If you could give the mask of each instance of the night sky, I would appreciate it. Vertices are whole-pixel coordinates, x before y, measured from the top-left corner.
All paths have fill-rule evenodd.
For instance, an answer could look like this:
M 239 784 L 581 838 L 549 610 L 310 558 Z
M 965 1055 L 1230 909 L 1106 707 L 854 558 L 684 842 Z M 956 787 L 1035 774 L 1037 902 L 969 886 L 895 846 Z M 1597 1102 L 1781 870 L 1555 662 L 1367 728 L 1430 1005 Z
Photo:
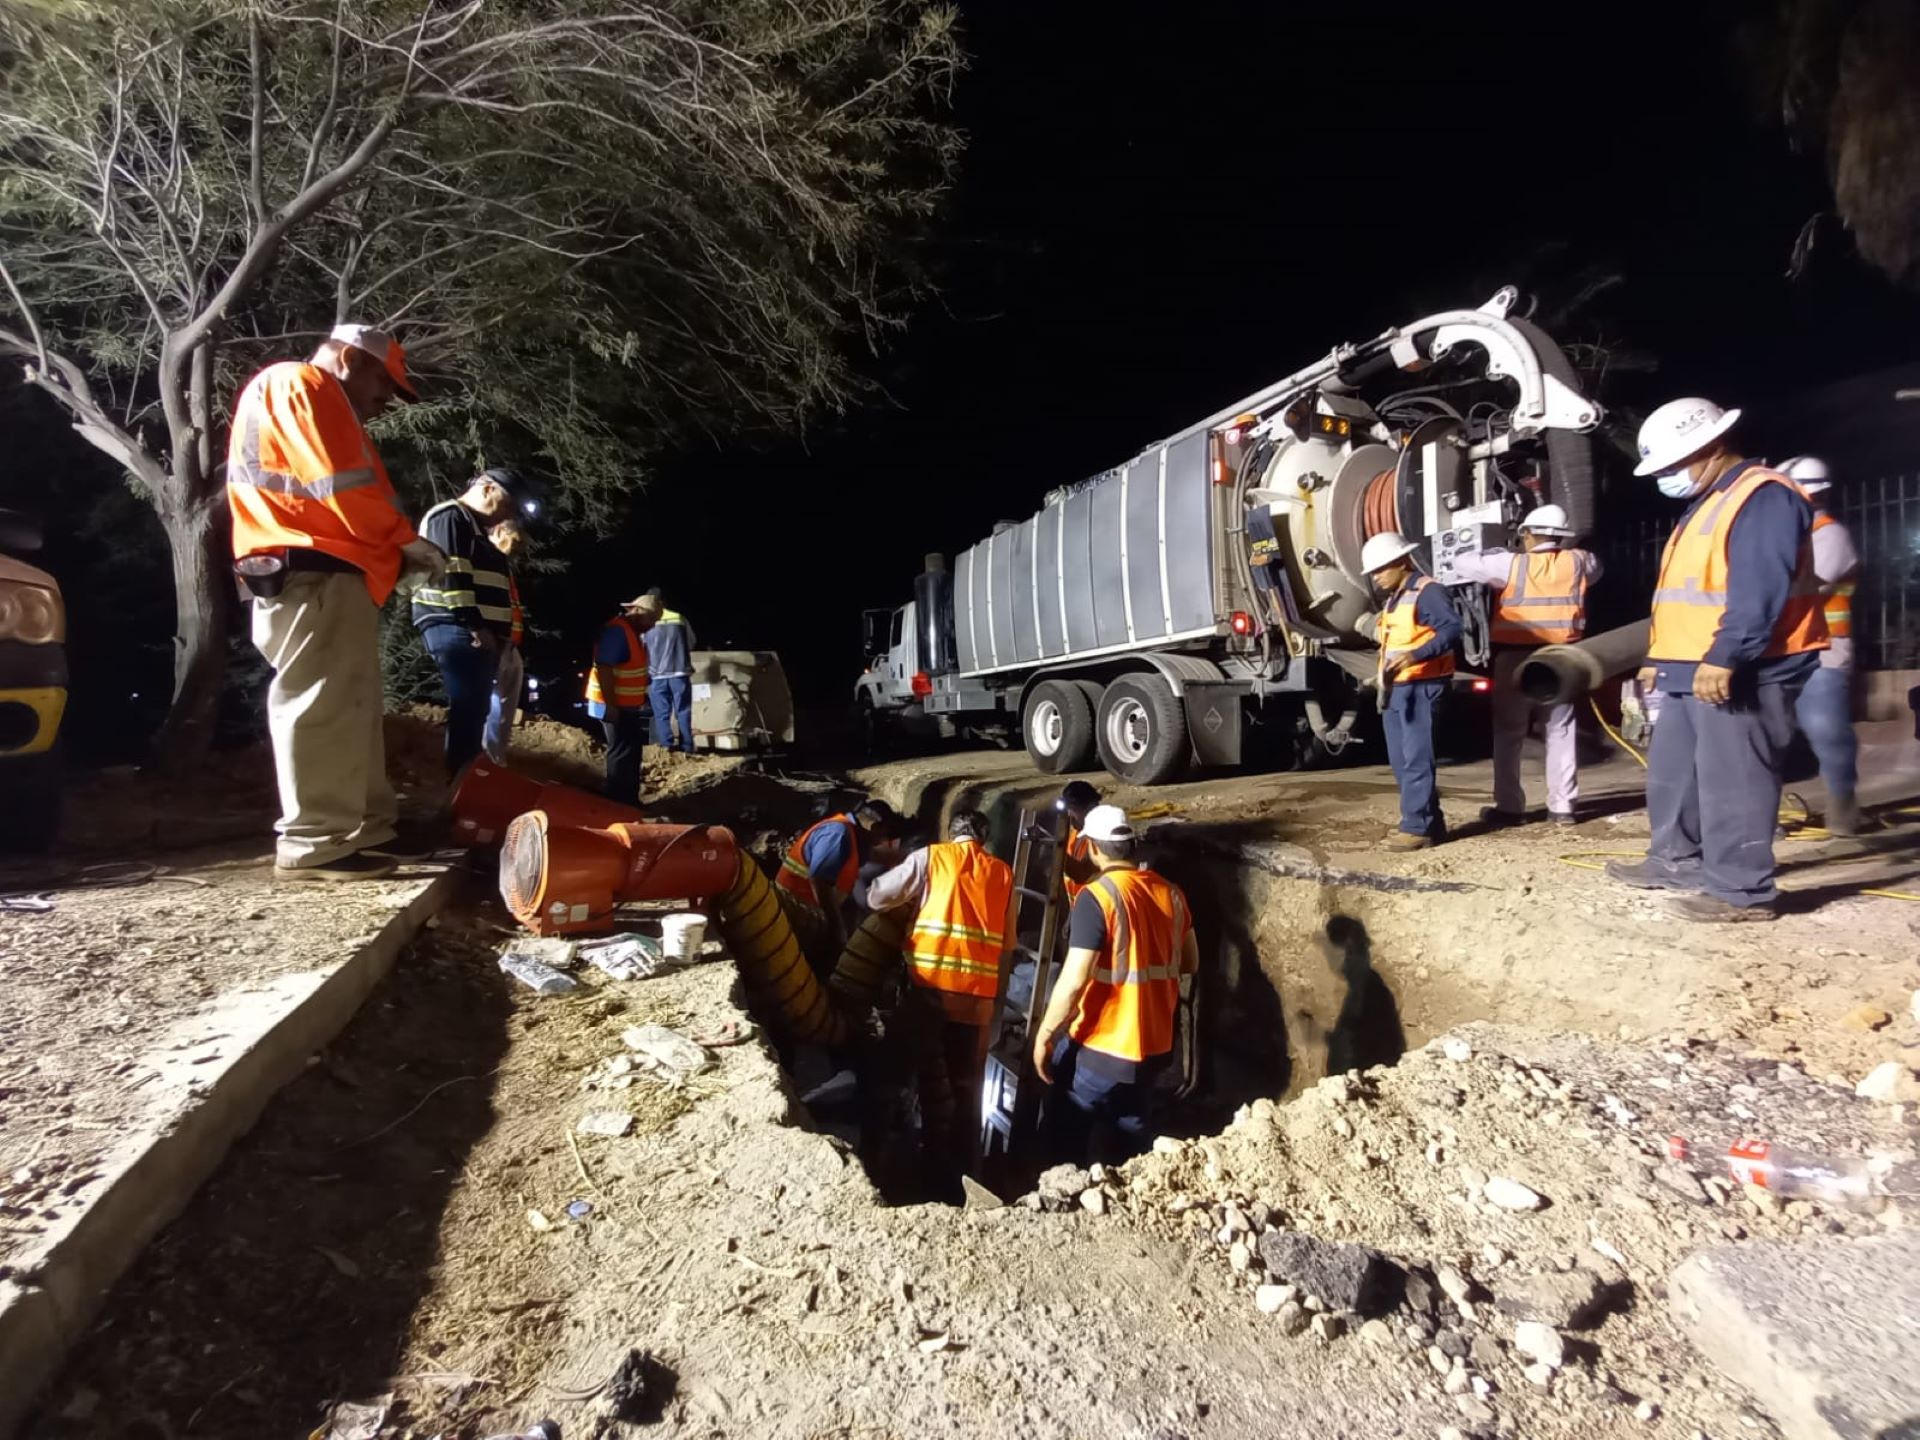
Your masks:
M 623 532 L 568 550 L 569 572 L 531 582 L 536 623 L 565 633 L 542 642 L 535 661 L 581 653 L 614 600 L 659 583 L 709 643 L 777 649 L 803 702 L 849 701 L 859 666 L 860 610 L 903 602 L 925 551 L 955 553 L 1003 519 L 1025 518 L 1050 487 L 1088 475 L 1348 341 L 1435 309 L 1478 304 L 1509 279 L 1555 300 L 1588 271 L 1624 275 L 1560 340 L 1604 340 L 1659 358 L 1658 374 L 1621 374 L 1598 398 L 1629 413 L 1695 390 L 1760 411 L 1795 388 L 1920 358 L 1920 305 L 1862 265 L 1835 224 L 1798 281 L 1784 274 L 1800 225 L 1831 202 L 1818 164 L 1791 154 L 1743 72 L 1733 21 L 1757 7 L 1690 0 L 1642 5 L 1061 3 L 1043 0 L 961 0 L 970 66 L 955 99 L 970 145 L 951 205 L 931 243 L 942 292 L 889 351 L 866 365 L 882 396 L 798 441 L 747 436 L 662 459 Z M 76 636 L 76 653 L 112 653 L 97 631 Z M 76 633 L 98 623 L 76 604 Z

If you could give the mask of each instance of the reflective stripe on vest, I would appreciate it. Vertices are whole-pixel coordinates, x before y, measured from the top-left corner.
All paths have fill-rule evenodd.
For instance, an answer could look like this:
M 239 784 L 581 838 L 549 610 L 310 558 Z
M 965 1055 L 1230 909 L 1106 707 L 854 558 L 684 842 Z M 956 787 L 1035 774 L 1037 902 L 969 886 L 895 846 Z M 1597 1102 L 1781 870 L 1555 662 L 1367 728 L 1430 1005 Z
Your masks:
M 1169 1051 L 1173 1045 L 1175 1013 L 1178 1005 L 1181 958 L 1190 922 L 1185 896 L 1174 883 L 1151 871 L 1134 869 L 1109 869 L 1087 887 L 1105 916 L 1107 937 L 1095 961 L 1092 979 L 1069 1026 L 1069 1036 L 1087 1048 L 1128 1060 L 1143 1060 Z
M 227 455 L 225 490 L 232 521 L 233 556 L 306 548 L 326 554 L 360 569 L 373 602 L 384 605 L 401 571 L 401 547 L 415 537 L 379 458 L 338 379 L 308 362 L 279 362 L 260 371 L 244 387 L 236 403 Z
M 825 826 L 845 825 L 849 832 L 849 849 L 847 857 L 834 881 L 834 889 L 838 898 L 843 901 L 850 896 L 859 873 L 858 826 L 850 814 L 839 814 L 823 819 L 803 832 L 791 845 L 775 878 L 776 884 L 809 905 L 817 905 L 811 873 L 805 858 L 806 843 L 816 832 Z
M 628 660 L 618 665 L 603 665 L 596 659 L 591 663 L 585 696 L 589 702 L 606 705 L 610 694 L 614 704 L 623 709 L 645 708 L 648 698 L 650 681 L 647 654 L 638 634 L 624 617 L 616 617 L 608 623 L 622 630 L 628 645 Z
M 1836 639 L 1851 639 L 1852 598 L 1855 592 L 1855 585 L 1852 580 L 1834 584 L 1831 593 L 1825 596 L 1822 607 L 1830 637 Z M 1813 532 L 1838 523 L 1829 513 L 1816 512 L 1812 525 Z
M 1731 486 L 1712 493 L 1674 529 L 1665 548 L 1653 597 L 1649 660 L 1700 663 L 1710 650 L 1725 614 L 1730 540 L 1736 516 L 1749 498 L 1767 484 L 1780 484 L 1802 494 L 1791 478 L 1753 464 L 1739 472 Z M 1828 641 L 1808 540 L 1803 540 L 1790 592 L 1774 625 L 1764 656 L 1770 658 L 1824 649 Z
M 929 845 L 927 895 L 906 944 L 910 972 L 916 984 L 935 990 L 991 999 L 997 992 L 1004 941 L 1004 930 L 1013 890 L 1012 869 L 974 840 Z
M 1392 651 L 1413 651 L 1435 638 L 1437 632 L 1417 618 L 1418 595 L 1429 585 L 1435 583 L 1430 576 L 1417 576 L 1392 597 L 1383 611 L 1376 634 L 1376 640 L 1380 647 L 1378 664 L 1383 665 L 1386 654 Z M 1454 672 L 1454 657 L 1450 650 L 1424 660 L 1402 664 L 1391 678 L 1397 683 L 1451 676 Z
M 1508 580 L 1497 596 L 1491 634 L 1494 643 L 1521 645 L 1565 644 L 1579 638 L 1584 631 L 1587 582 L 1579 551 L 1550 549 L 1513 555 Z

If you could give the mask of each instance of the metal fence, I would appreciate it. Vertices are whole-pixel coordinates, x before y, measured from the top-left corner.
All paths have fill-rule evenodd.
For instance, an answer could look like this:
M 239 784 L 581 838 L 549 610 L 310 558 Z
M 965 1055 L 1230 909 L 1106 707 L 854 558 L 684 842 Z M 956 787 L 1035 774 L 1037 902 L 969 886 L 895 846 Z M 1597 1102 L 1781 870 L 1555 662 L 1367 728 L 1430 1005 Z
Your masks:
M 1829 493 L 1834 515 L 1847 526 L 1862 560 L 1853 605 L 1856 670 L 1920 669 L 1920 473 L 1882 476 L 1859 482 L 1839 481 Z M 1606 552 L 1608 591 L 1626 619 L 1642 613 L 1654 586 L 1661 550 L 1671 529 L 1672 520 L 1634 523 Z

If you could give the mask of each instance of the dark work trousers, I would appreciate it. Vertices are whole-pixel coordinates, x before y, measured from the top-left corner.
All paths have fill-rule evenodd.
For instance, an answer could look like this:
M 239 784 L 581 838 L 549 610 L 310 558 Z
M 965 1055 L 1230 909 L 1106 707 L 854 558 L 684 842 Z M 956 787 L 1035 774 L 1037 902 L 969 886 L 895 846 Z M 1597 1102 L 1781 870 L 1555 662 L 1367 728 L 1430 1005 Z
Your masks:
M 955 1181 L 966 1167 L 979 1132 L 981 1092 L 984 1082 L 981 1026 L 954 1020 L 938 1012 L 938 1001 L 924 1000 L 927 1008 L 936 1012 L 928 1025 L 918 1056 L 918 1091 L 920 1106 L 922 1148 L 929 1166 L 946 1179 Z
M 1068 1037 L 1057 1040 L 1050 1061 L 1054 1081 L 1045 1093 L 1047 1150 L 1050 1163 L 1118 1163 L 1143 1151 L 1147 1145 L 1147 1110 L 1151 1091 L 1150 1062 L 1132 1062 L 1088 1050 Z
M 609 711 L 602 721 L 607 746 L 606 765 L 606 793 L 609 798 L 625 804 L 638 806 L 640 799 L 643 770 L 643 751 L 649 728 L 649 716 L 644 710 L 621 709 Z
M 448 699 L 448 714 L 445 736 L 445 759 L 448 775 L 454 775 L 481 752 L 499 661 L 499 649 L 474 645 L 471 632 L 456 625 L 435 624 L 422 631 L 422 641 L 439 670 Z
M 694 749 L 691 703 L 691 683 L 689 677 L 683 675 L 654 678 L 650 685 L 650 698 L 653 710 L 652 739 L 657 747 L 692 754 Z M 674 733 L 677 725 L 679 734 L 677 742 Z
M 1665 694 L 1648 757 L 1647 798 L 1652 836 L 1648 854 L 1679 872 L 1698 870 L 1702 891 L 1737 907 L 1771 903 L 1776 897 L 1773 847 L 1781 790 L 1780 762 L 1795 729 L 1794 708 L 1800 684 L 1766 683 L 1735 691 L 1735 700 L 1724 706 L 1709 705 L 1688 694 Z
M 1433 724 L 1436 707 L 1448 686 L 1444 680 L 1419 680 L 1391 685 L 1383 718 L 1388 754 L 1398 785 L 1401 808 L 1401 832 L 1442 838 L 1445 829 L 1437 798 Z
M 1857 787 L 1857 740 L 1851 719 L 1850 670 L 1825 664 L 1811 673 L 1796 702 L 1797 721 L 1817 757 L 1821 777 L 1832 797 L 1852 797 Z

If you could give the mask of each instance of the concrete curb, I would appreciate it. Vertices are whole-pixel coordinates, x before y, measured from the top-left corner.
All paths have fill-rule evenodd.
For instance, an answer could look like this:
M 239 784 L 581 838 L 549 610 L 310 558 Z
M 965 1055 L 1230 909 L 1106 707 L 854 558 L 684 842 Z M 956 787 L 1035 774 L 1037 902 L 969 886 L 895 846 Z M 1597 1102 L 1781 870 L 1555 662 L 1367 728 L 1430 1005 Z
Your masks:
M 463 871 L 450 870 L 434 878 L 369 941 L 336 967 L 275 977 L 242 1017 L 222 1017 L 228 1059 L 195 1067 L 194 1082 L 175 1111 L 126 1140 L 105 1158 L 102 1186 L 87 1207 L 50 1231 L 17 1265 L 13 1278 L 0 1279 L 0 1440 L 10 1437 L 96 1315 L 110 1289 L 154 1235 L 180 1212 L 277 1093 L 304 1069 L 310 1056 L 336 1038 L 429 918 L 445 908 L 462 885 Z

